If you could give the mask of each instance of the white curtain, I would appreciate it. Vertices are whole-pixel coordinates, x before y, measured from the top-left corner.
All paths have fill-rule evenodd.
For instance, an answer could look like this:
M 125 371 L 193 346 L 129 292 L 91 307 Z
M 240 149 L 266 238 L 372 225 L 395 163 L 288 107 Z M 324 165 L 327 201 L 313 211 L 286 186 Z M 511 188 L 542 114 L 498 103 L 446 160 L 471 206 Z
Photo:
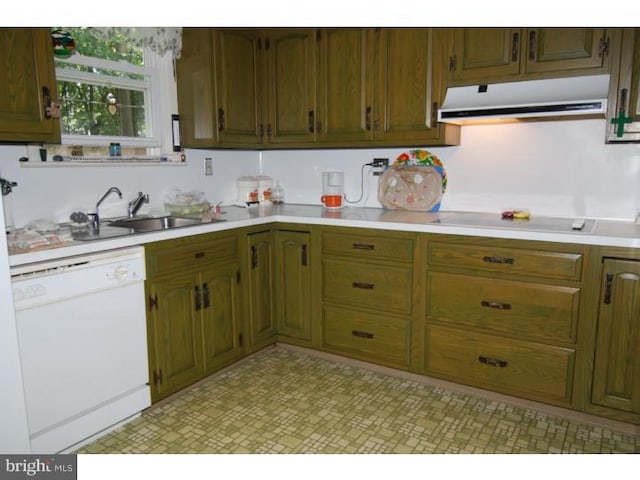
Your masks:
M 117 33 L 126 36 L 136 47 L 148 47 L 156 53 L 162 56 L 170 52 L 175 60 L 180 58 L 182 42 L 182 27 L 91 27 L 91 29 L 96 35 L 106 39 L 109 39 Z

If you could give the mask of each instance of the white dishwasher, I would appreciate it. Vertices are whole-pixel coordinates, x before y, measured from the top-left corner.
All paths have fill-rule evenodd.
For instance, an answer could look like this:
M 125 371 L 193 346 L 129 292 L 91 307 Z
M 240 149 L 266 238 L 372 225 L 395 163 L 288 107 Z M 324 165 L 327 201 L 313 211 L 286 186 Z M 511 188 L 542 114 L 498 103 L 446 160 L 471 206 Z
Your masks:
M 94 435 L 139 415 L 142 410 L 150 405 L 144 294 L 145 267 L 143 247 L 132 247 L 13 267 L 11 271 L 18 337 L 32 453 L 56 453 L 72 450 Z

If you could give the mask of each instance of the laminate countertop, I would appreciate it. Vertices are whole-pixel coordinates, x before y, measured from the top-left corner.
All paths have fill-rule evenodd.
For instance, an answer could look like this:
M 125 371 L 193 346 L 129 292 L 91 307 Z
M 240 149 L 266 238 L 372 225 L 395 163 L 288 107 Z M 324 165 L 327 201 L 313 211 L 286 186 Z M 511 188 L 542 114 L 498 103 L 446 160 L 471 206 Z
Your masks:
M 571 226 L 575 218 L 565 218 L 536 216 L 534 211 L 528 220 L 502 220 L 499 213 L 485 213 L 442 211 L 433 213 L 393 210 L 378 208 L 348 207 L 335 211 L 330 211 L 316 205 L 283 204 L 250 207 L 224 206 L 220 216 L 224 221 L 200 224 L 192 226 L 88 241 L 74 241 L 59 247 L 9 255 L 10 266 L 15 266 L 120 248 L 163 240 L 275 222 L 356 227 L 395 231 L 406 231 L 488 237 L 631 248 L 640 248 L 640 226 L 632 221 L 585 219 L 583 230 L 573 230 Z

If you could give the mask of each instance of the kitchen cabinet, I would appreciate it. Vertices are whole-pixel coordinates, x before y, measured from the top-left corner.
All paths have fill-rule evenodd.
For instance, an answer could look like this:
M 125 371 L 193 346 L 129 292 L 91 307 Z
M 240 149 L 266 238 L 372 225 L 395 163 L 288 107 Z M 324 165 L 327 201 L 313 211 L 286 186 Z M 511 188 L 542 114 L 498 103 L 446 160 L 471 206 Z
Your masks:
M 592 393 L 592 400 L 594 404 L 640 415 L 640 260 L 609 258 L 603 258 L 600 303 L 597 327 Z
M 470 240 L 444 236 L 422 239 L 426 257 L 426 310 L 424 366 L 427 374 L 442 378 L 544 402 L 566 406 L 573 405 L 574 382 L 584 253 L 581 248 L 562 245 L 545 245 L 540 243 L 483 239 Z
M 279 336 L 306 341 L 311 341 L 312 333 L 312 308 L 313 304 L 311 282 L 312 261 L 311 256 L 311 236 L 310 231 L 282 229 L 278 229 L 275 233 L 276 248 L 275 253 L 276 301 L 277 329 Z
M 178 391 L 217 369 L 241 357 L 243 351 L 240 316 L 239 263 L 238 245 L 236 233 L 214 234 L 149 243 L 145 246 L 147 275 L 145 290 L 147 298 L 147 323 L 152 401 L 156 401 Z
M 501 82 L 529 79 L 588 75 L 607 73 L 610 67 L 611 32 L 604 28 L 454 28 L 450 30 L 451 45 L 449 55 L 449 85 Z
M 177 63 L 178 95 L 184 146 L 192 148 L 321 148 L 459 144 L 459 126 L 437 124 L 435 116 L 441 97 L 445 35 L 438 29 L 297 28 L 275 29 L 185 29 L 183 33 L 183 56 Z
M 275 318 L 275 299 L 274 284 L 275 280 L 274 263 L 275 252 L 274 243 L 274 232 L 270 229 L 250 233 L 247 235 L 248 279 L 248 303 L 249 311 L 247 315 L 249 319 L 250 345 L 262 345 L 266 343 L 273 343 L 276 331 Z
M 640 86 L 640 28 L 625 28 L 621 30 L 621 37 L 620 48 L 614 52 L 614 63 L 612 67 L 608 106 L 606 139 L 608 143 L 621 142 L 640 141 L 640 99 L 638 91 Z
M 318 58 L 318 109 L 316 127 L 318 142 L 325 144 L 348 144 L 370 142 L 373 138 L 373 109 L 374 53 L 375 49 L 374 38 L 374 30 L 369 28 L 326 28 L 318 30 L 319 51 Z
M 268 29 L 263 32 L 262 42 L 267 70 L 262 78 L 264 99 L 266 107 L 262 113 L 264 125 L 263 130 L 265 143 L 273 146 L 282 145 L 311 144 L 316 141 L 316 83 L 317 79 L 316 68 L 316 28 L 286 28 L 281 29 Z
M 0 142 L 37 142 L 60 143 L 60 122 L 56 107 L 57 103 L 57 92 L 51 35 L 50 28 L 0 28 L 0 44 L 2 48 L 0 52 L 0 83 L 2 87 L 0 98 Z
M 183 46 L 181 58 L 176 65 L 178 88 L 178 98 L 183 146 L 191 148 L 213 148 L 217 146 L 255 146 L 262 144 L 261 119 L 262 107 L 260 103 L 262 95 L 259 77 L 261 71 L 260 38 L 256 29 L 228 29 L 184 28 L 183 33 Z
M 364 229 L 326 228 L 321 232 L 322 270 L 322 348 L 327 351 L 408 370 L 411 365 L 413 315 L 414 311 L 414 260 L 415 238 L 413 234 L 396 234 L 392 236 Z
M 437 123 L 437 111 L 444 97 L 443 78 L 446 74 L 444 66 L 444 48 L 446 44 L 446 32 L 442 29 L 416 28 L 376 28 L 376 55 L 374 97 L 371 115 L 367 115 L 365 125 L 373 131 L 373 140 L 376 145 L 457 145 L 460 141 L 460 131 L 458 126 Z

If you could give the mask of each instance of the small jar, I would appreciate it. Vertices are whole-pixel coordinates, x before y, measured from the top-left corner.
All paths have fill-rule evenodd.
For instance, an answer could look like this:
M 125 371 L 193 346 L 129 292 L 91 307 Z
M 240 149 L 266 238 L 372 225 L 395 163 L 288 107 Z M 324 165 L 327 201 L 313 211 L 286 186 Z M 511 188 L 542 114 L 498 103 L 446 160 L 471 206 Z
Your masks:
M 110 143 L 110 147 L 109 151 L 111 157 L 117 157 L 121 156 L 121 147 L 119 143 Z
M 285 194 L 284 189 L 279 183 L 279 181 L 276 181 L 276 184 L 272 193 L 272 202 L 275 204 L 280 204 L 284 203 L 284 198 Z

